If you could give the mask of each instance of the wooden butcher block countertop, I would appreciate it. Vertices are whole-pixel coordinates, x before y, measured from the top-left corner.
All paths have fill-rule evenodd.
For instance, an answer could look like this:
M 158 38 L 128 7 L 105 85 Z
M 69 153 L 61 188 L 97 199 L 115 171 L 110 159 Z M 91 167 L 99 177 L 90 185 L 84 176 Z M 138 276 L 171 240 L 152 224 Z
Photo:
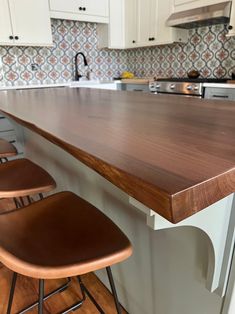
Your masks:
M 216 101 L 167 95 L 156 95 L 141 93 L 87 89 L 54 88 L 50 89 L 0 92 L 0 110 L 10 116 L 18 122 L 61 147 L 124 191 L 170 221 L 176 223 L 192 215 L 235 191 L 235 104 L 229 101 L 221 102 Z

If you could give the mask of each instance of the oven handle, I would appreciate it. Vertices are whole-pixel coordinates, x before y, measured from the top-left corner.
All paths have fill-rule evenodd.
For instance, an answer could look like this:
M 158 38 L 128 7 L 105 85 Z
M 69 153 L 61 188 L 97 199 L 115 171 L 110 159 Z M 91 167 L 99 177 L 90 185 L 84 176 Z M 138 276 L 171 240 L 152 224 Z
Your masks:
M 230 97 L 227 95 L 212 95 L 213 98 L 222 98 L 226 99 Z

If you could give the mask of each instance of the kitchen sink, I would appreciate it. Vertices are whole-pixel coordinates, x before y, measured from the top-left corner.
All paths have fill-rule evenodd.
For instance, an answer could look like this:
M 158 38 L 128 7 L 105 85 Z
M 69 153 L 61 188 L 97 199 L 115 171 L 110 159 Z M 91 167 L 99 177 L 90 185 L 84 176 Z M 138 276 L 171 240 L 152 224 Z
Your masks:
M 115 90 L 119 89 L 119 82 L 115 81 L 107 80 L 86 80 L 82 81 L 75 81 L 71 82 L 70 87 L 73 88 L 91 88 L 106 89 Z

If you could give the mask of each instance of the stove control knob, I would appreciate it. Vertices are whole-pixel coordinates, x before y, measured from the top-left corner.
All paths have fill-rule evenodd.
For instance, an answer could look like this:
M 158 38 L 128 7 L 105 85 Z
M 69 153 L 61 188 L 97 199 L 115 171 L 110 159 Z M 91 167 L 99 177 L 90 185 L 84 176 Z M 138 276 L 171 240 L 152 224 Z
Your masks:
M 175 89 L 175 84 L 171 84 L 170 86 L 170 90 L 171 88 L 172 90 Z
M 199 88 L 196 84 L 194 87 L 195 92 L 196 91 L 200 90 L 199 89 Z
M 186 89 L 189 91 L 192 91 L 193 90 L 193 86 L 191 85 L 187 85 Z

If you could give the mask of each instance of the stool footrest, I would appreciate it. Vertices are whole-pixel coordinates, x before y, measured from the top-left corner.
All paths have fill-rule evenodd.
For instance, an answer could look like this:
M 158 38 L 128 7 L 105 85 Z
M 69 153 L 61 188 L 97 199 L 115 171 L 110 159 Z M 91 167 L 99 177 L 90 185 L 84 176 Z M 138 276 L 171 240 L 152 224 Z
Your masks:
M 66 290 L 69 286 L 71 282 L 71 280 L 72 279 L 68 278 L 66 283 L 58 288 L 52 291 L 46 295 L 44 296 L 43 301 L 44 301 L 58 293 L 60 293 Z M 21 314 L 25 313 L 33 308 L 39 304 L 39 301 L 36 301 L 36 302 L 28 306 L 16 314 Z

